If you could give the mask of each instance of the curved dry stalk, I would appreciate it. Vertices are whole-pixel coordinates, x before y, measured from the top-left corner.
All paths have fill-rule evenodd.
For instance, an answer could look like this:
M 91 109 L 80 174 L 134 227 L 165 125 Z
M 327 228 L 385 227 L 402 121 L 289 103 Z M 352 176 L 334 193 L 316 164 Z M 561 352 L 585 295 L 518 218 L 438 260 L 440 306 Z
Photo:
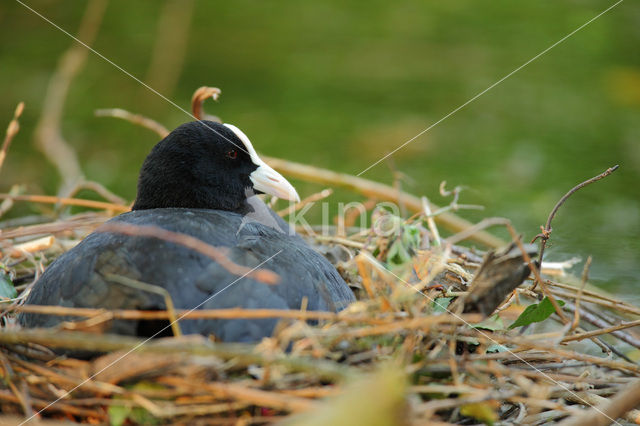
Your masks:
M 270 365 L 268 364 L 281 365 L 294 371 L 304 371 L 313 373 L 322 378 L 333 380 L 343 380 L 354 375 L 347 367 L 329 361 L 299 357 L 288 355 L 277 355 L 265 354 L 258 352 L 254 344 L 228 343 L 212 343 L 204 339 L 172 338 L 176 342 L 181 341 L 179 345 L 169 345 L 161 341 L 154 341 L 142 344 L 146 340 L 127 336 L 111 335 L 102 335 L 73 331 L 58 331 L 54 333 L 47 329 L 33 329 L 29 330 L 7 329 L 0 333 L 0 343 L 7 345 L 20 345 L 39 344 L 55 348 L 60 348 L 98 352 L 126 351 L 135 348 L 136 352 L 168 354 L 179 354 L 199 356 L 214 356 L 224 359 L 234 359 L 234 365 L 247 366 L 253 364 Z
M 302 208 L 308 204 L 313 203 L 326 198 L 333 194 L 333 190 L 329 188 L 316 193 L 309 196 L 297 203 L 293 204 L 286 208 L 278 211 L 277 214 L 282 217 L 285 217 L 294 213 Z
M 360 314 L 335 313 L 323 311 L 306 311 L 283 309 L 259 309 L 230 308 L 226 309 L 214 309 L 192 310 L 176 309 L 174 314 L 182 320 L 213 319 L 253 319 L 276 318 L 304 320 L 320 320 L 337 322 L 380 325 L 392 323 L 394 318 L 378 318 Z M 133 320 L 147 320 L 170 319 L 172 315 L 170 311 L 160 310 L 147 311 L 141 310 L 109 310 L 93 308 L 79 308 L 59 306 L 39 305 L 10 305 L 4 306 L 0 304 L 0 311 L 7 312 L 20 312 L 62 316 L 92 317 L 102 315 L 106 313 L 113 319 Z
M 122 205 L 105 202 L 91 200 L 72 198 L 64 198 L 55 196 L 37 195 L 22 195 L 0 194 L 0 199 L 10 199 L 16 201 L 25 201 L 37 203 L 54 204 L 59 204 L 73 206 L 77 206 L 100 209 L 118 212 L 125 212 L 130 211 L 130 207 Z
M 75 151 L 65 140 L 61 131 L 61 121 L 65 103 L 71 83 L 75 77 L 85 64 L 89 51 L 85 46 L 74 42 L 61 58 L 59 64 L 50 81 L 44 99 L 43 111 L 35 131 L 38 146 L 46 156 L 56 167 L 63 180 L 63 187 L 68 187 L 81 178 L 83 174 Z M 107 4 L 107 0 L 91 0 L 88 4 L 80 25 L 77 38 L 87 45 L 91 45 L 95 39 L 101 24 Z
M 20 128 L 18 120 L 22 113 L 24 109 L 24 102 L 20 102 L 15 109 L 13 118 L 10 122 L 7 128 L 4 140 L 2 146 L 0 150 L 0 169 L 1 169 L 7 154 L 10 145 L 13 139 L 18 132 Z
M 538 237 L 542 240 L 538 257 L 540 263 L 542 263 L 547 240 L 550 238 L 550 234 L 552 230 L 551 223 L 560 207 L 564 204 L 566 200 L 578 190 L 588 185 L 604 178 L 608 176 L 618 169 L 620 165 L 616 165 L 609 168 L 606 171 L 579 184 L 574 187 L 563 196 L 556 204 L 549 215 L 545 226 L 542 230 L 542 233 L 537 235 L 532 241 L 533 243 Z M 537 284 L 537 280 L 533 287 Z
M 140 114 L 135 114 L 120 108 L 113 108 L 109 109 L 99 109 L 94 111 L 95 116 L 100 117 L 108 117 L 119 118 L 144 127 L 154 132 L 163 138 L 169 134 L 169 130 L 161 124 L 156 121 L 144 116 Z
M 195 91 L 192 97 L 192 110 L 193 116 L 200 120 L 207 120 L 219 122 L 222 122 L 219 117 L 210 115 L 205 113 L 203 106 L 204 101 L 210 98 L 217 101 L 222 91 L 219 88 L 206 86 L 202 86 Z
M 640 405 L 640 380 L 637 380 L 618 392 L 614 397 L 598 407 L 593 407 L 582 414 L 570 418 L 560 423 L 563 426 L 603 426 L 608 425 L 628 412 Z

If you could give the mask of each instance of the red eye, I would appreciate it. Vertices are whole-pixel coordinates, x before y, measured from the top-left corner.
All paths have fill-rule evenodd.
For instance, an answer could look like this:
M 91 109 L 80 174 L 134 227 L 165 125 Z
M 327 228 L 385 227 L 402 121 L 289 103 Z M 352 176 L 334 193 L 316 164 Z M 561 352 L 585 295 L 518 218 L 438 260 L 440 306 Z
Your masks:
M 237 151 L 234 149 L 230 149 L 226 154 L 227 158 L 232 159 L 236 159 L 237 157 Z

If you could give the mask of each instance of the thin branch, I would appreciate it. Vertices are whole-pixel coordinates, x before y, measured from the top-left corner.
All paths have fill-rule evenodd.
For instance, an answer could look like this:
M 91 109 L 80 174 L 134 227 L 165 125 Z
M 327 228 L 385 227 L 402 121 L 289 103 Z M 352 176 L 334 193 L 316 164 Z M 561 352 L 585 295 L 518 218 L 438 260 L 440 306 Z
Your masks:
M 618 392 L 615 397 L 603 404 L 597 407 L 593 407 L 581 415 L 572 417 L 560 423 L 563 426 L 603 426 L 611 424 L 611 421 L 619 418 L 629 411 L 637 407 L 640 403 L 640 380 L 637 380 Z
M 584 267 L 581 281 L 581 285 L 577 294 L 575 304 L 574 318 L 571 326 L 570 331 L 574 330 L 578 327 L 580 319 L 580 304 L 581 300 L 584 290 L 584 288 L 588 280 L 589 270 L 593 257 L 589 256 L 586 262 Z
M 15 109 L 13 118 L 8 125 L 2 147 L 0 150 L 0 169 L 1 169 L 7 154 L 10 145 L 13 139 L 18 132 L 20 128 L 19 122 L 18 120 L 22 113 L 24 109 L 24 102 L 20 102 Z
M 277 212 L 278 215 L 282 217 L 286 217 L 299 210 L 308 204 L 313 203 L 326 198 L 333 194 L 333 189 L 325 189 L 309 196 L 297 203 L 293 204 L 288 207 Z
M 230 308 L 228 309 L 193 310 L 175 310 L 175 316 L 183 320 L 220 319 L 253 319 L 276 318 L 304 320 L 319 320 L 350 323 L 377 324 L 390 324 L 395 318 L 378 318 L 360 314 L 333 313 L 324 311 L 306 311 L 283 309 L 258 309 Z M 8 305 L 4 306 L 0 304 L 0 311 L 9 312 L 20 312 L 62 316 L 90 317 L 99 316 L 107 313 L 112 319 L 131 320 L 148 320 L 171 319 L 171 312 L 163 310 L 146 311 L 142 310 L 109 310 L 93 308 L 80 308 L 44 305 Z
M 312 372 L 322 378 L 333 380 L 342 380 L 352 375 L 348 368 L 335 363 L 317 359 L 307 359 L 298 356 L 262 354 L 256 351 L 255 345 L 251 344 L 229 343 L 217 343 L 213 344 L 203 338 L 195 342 L 188 337 L 183 338 L 183 342 L 178 345 L 169 345 L 161 341 L 154 341 L 142 344 L 146 340 L 127 336 L 111 335 L 99 335 L 74 331 L 58 331 L 54 333 L 47 329 L 18 330 L 14 329 L 4 329 L 0 336 L 0 343 L 7 345 L 16 345 L 41 344 L 49 347 L 100 352 L 106 352 L 136 349 L 137 352 L 167 354 L 184 354 L 208 356 L 216 356 L 223 359 L 233 359 L 235 365 L 268 364 L 282 365 L 295 371 L 303 371 Z M 176 343 L 178 338 L 173 339 Z
M 144 127 L 154 132 L 163 138 L 169 134 L 169 130 L 161 124 L 154 120 L 139 114 L 135 114 L 120 108 L 113 108 L 111 109 L 99 109 L 94 111 L 95 116 L 100 117 L 108 117 L 119 118 Z
M 128 206 L 98 201 L 73 198 L 65 198 L 53 196 L 39 195 L 22 195 L 0 194 L 0 199 L 10 199 L 16 201 L 24 201 L 49 204 L 60 204 L 72 206 L 77 206 L 107 210 L 118 212 L 126 212 L 131 210 Z
M 84 46 L 74 42 L 61 58 L 57 68 L 50 81 L 44 99 L 43 111 L 35 131 L 38 146 L 57 169 L 63 180 L 63 187 L 69 187 L 83 175 L 76 153 L 73 149 L 65 140 L 61 131 L 61 121 L 65 103 L 72 81 L 85 64 L 89 51 Z M 88 45 L 92 44 L 96 37 L 102 21 L 107 4 L 107 0 L 91 0 L 88 4 L 78 31 L 78 38 Z
M 192 97 L 192 112 L 194 116 L 199 120 L 209 120 L 218 122 L 222 122 L 218 117 L 210 115 L 205 113 L 203 106 L 204 101 L 208 99 L 212 99 L 215 101 L 217 101 L 221 93 L 221 89 L 214 87 L 202 86 L 195 91 Z
M 542 233 L 537 235 L 532 241 L 533 243 L 538 237 L 542 240 L 538 257 L 538 261 L 542 264 L 546 243 L 550 236 L 552 230 L 551 223 L 559 209 L 571 195 L 580 189 L 588 185 L 604 178 L 608 176 L 618 169 L 620 165 L 616 165 L 609 168 L 602 173 L 577 185 L 569 191 L 556 203 L 548 218 L 545 226 L 542 230 Z M 534 289 L 537 284 L 537 280 L 533 287 Z

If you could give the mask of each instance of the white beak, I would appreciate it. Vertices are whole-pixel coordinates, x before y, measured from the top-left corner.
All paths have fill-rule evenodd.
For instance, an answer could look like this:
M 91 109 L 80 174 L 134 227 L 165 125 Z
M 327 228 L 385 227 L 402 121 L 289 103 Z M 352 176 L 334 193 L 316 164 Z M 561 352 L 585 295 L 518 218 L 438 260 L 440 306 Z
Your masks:
M 301 201 L 294 187 L 280 174 L 263 162 L 255 171 L 250 174 L 250 178 L 254 185 L 255 190 L 271 195 L 281 199 L 298 202 Z
M 300 198 L 295 189 L 283 176 L 272 168 L 259 158 L 248 137 L 238 128 L 230 124 L 223 124 L 234 132 L 243 143 L 253 163 L 259 166 L 249 176 L 254 186 L 254 190 L 262 192 L 276 197 L 282 199 L 292 201 L 299 202 Z

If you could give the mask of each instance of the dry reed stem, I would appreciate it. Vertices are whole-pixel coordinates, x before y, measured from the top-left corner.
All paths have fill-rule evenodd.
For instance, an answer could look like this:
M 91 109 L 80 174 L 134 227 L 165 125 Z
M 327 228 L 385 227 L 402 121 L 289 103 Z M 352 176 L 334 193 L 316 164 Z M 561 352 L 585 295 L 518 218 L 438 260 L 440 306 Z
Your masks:
M 539 261 L 542 262 L 547 241 L 552 230 L 551 223 L 559 209 L 570 196 L 580 189 L 586 186 L 602 179 L 608 176 L 619 168 L 619 164 L 609 168 L 604 172 L 577 185 L 567 192 L 556 204 L 550 213 L 544 228 L 542 228 L 542 233 L 537 235 L 533 240 L 534 242 L 539 236 L 542 240 L 538 257 Z M 537 284 L 537 281 L 534 286 Z
M 119 212 L 125 212 L 130 211 L 130 207 L 122 205 L 105 202 L 74 198 L 66 198 L 54 196 L 38 195 L 15 195 L 3 193 L 0 193 L 0 199 L 10 199 L 16 201 L 25 201 L 37 203 L 54 204 L 59 204 L 71 206 L 77 206 Z
M 204 385 L 204 388 L 208 391 L 223 398 L 230 398 L 250 403 L 254 405 L 270 407 L 291 412 L 297 412 L 306 411 L 314 407 L 315 403 L 307 399 L 290 395 L 285 395 L 275 392 L 270 392 L 227 383 L 221 383 L 211 382 Z
M 255 345 L 249 344 L 227 343 L 217 343 L 213 344 L 197 335 L 198 340 L 181 339 L 173 338 L 168 341 L 159 340 L 142 344 L 145 340 L 127 336 L 111 335 L 97 335 L 90 333 L 74 331 L 58 331 L 54 334 L 48 329 L 33 329 L 29 330 L 3 330 L 0 334 L 0 343 L 4 345 L 24 345 L 39 344 L 53 348 L 98 352 L 130 351 L 135 348 L 135 353 L 168 354 L 181 354 L 185 356 L 213 356 L 228 360 L 233 359 L 236 366 L 247 366 L 253 364 L 266 364 L 279 365 L 291 370 L 309 373 L 321 379 L 334 380 L 344 380 L 355 374 L 346 367 L 320 359 L 314 359 L 285 355 L 261 354 L 255 350 Z M 180 344 L 168 344 L 175 341 Z
M 324 311 L 308 311 L 292 310 L 231 308 L 229 309 L 197 310 L 186 310 L 176 309 L 174 314 L 182 320 L 211 319 L 255 319 L 276 318 L 302 320 L 319 320 L 352 324 L 367 324 L 376 325 L 389 324 L 394 321 L 394 317 L 383 317 L 379 318 L 367 315 L 357 314 L 349 314 L 344 311 L 338 314 Z M 38 305 L 0 305 L 0 312 L 20 312 L 53 315 L 58 316 L 73 316 L 89 318 L 106 315 L 113 319 L 132 320 L 148 320 L 171 319 L 171 312 L 161 310 L 148 311 L 136 310 L 111 310 L 88 308 L 78 308 L 58 306 Z
M 169 130 L 161 124 L 156 121 L 139 114 L 135 114 L 123 109 L 117 108 L 110 109 L 99 109 L 94 111 L 95 116 L 100 117 L 110 117 L 123 119 L 132 123 L 146 128 L 156 133 L 162 138 L 166 137 L 169 133 Z
M 8 151 L 10 145 L 13 139 L 19 131 L 20 127 L 18 119 L 19 119 L 24 109 L 24 102 L 20 102 L 15 109 L 13 118 L 10 122 L 7 128 L 4 140 L 2 146 L 0 150 L 0 170 L 1 170 Z
M 619 418 L 629 411 L 640 405 L 640 380 L 637 380 L 624 389 L 620 390 L 615 397 L 608 401 L 607 403 L 597 407 L 593 407 L 580 415 L 572 417 L 560 423 L 563 426 L 603 426 L 611 424 L 611 421 Z
M 209 120 L 213 121 L 222 122 L 218 117 L 209 115 L 204 112 L 203 104 L 205 100 L 210 99 L 217 100 L 221 93 L 221 89 L 214 87 L 203 86 L 195 90 L 191 101 L 192 107 L 192 113 L 194 117 L 199 120 Z
M 301 209 L 307 205 L 321 200 L 326 198 L 333 194 L 333 189 L 325 189 L 309 196 L 297 203 L 293 204 L 286 208 L 278 211 L 277 214 L 282 217 L 285 217 L 290 215 Z
M 64 106 L 72 81 L 85 64 L 89 51 L 85 46 L 73 41 L 71 46 L 60 59 L 58 66 L 50 80 L 44 99 L 42 114 L 35 130 L 37 145 L 56 168 L 63 179 L 63 186 L 69 188 L 82 177 L 82 171 L 76 154 L 72 147 L 65 141 L 61 131 L 61 123 Z M 88 3 L 77 34 L 77 38 L 87 45 L 91 45 L 98 33 L 107 4 L 107 0 L 92 0 Z
M 636 320 L 638 321 L 627 322 L 601 329 L 576 334 L 564 337 L 561 342 L 566 343 L 572 341 L 577 341 L 602 335 L 613 333 L 613 332 L 633 327 L 640 326 L 640 320 Z
M 9 252 L 9 256 L 13 258 L 18 258 L 22 257 L 26 253 L 33 253 L 44 250 L 50 248 L 54 243 L 55 239 L 52 235 L 40 238 L 24 243 L 15 245 L 11 248 Z
M 127 203 L 125 199 L 117 195 L 109 190 L 101 184 L 97 182 L 84 180 L 78 183 L 69 196 L 72 197 L 76 194 L 82 190 L 89 190 L 94 192 L 103 198 L 107 201 L 114 204 L 123 205 Z

